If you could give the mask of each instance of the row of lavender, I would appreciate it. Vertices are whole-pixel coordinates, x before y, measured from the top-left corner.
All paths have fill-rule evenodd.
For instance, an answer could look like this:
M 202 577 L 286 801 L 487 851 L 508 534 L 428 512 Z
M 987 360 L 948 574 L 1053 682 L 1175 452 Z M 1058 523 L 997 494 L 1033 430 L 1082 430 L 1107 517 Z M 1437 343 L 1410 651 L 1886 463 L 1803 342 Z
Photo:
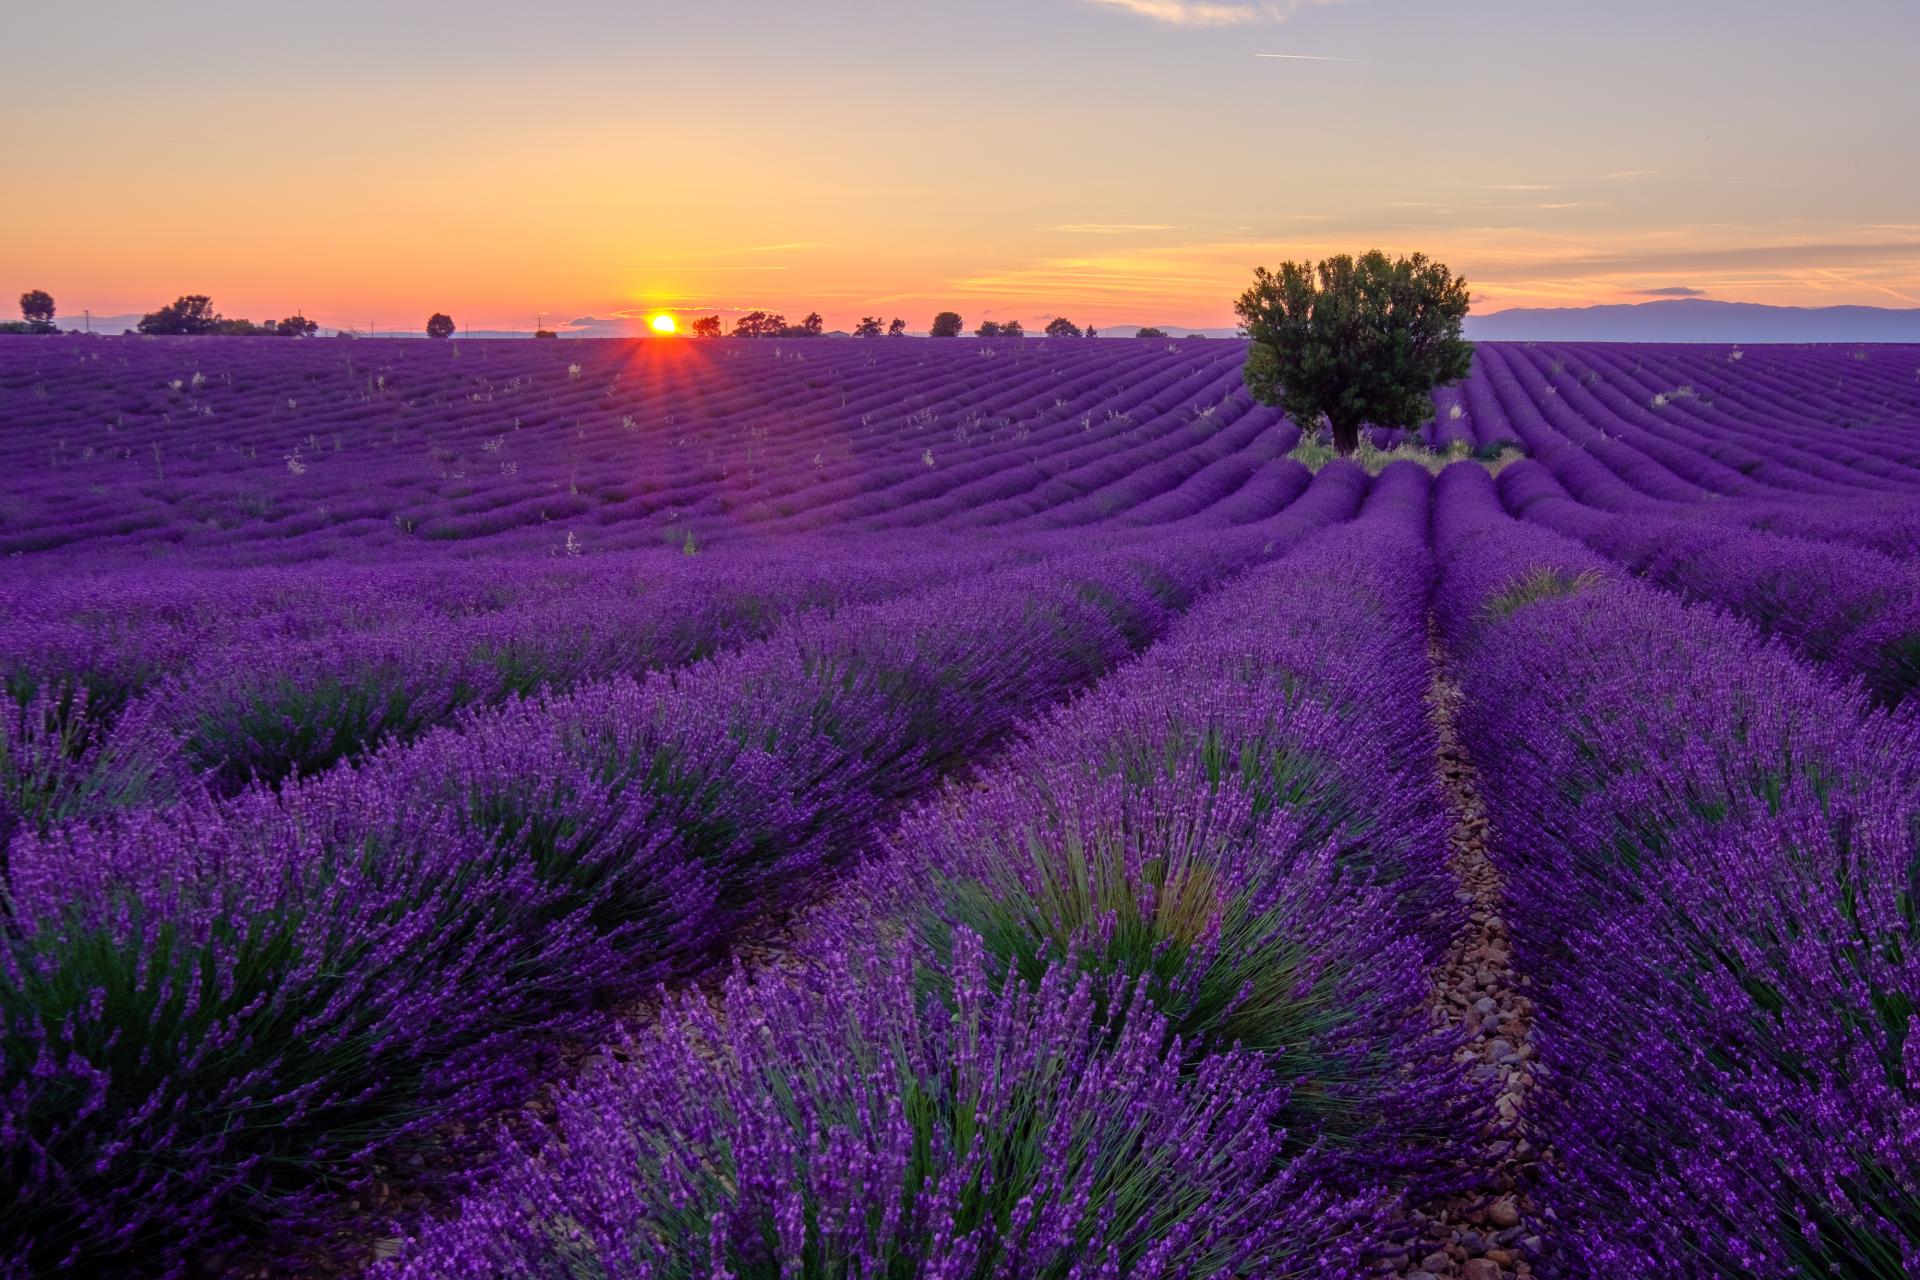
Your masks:
M 784 966 L 729 981 L 722 1014 L 700 997 L 680 998 L 558 1098 L 552 1122 L 504 1143 L 497 1170 L 453 1219 L 422 1229 L 386 1271 L 393 1276 L 520 1275 L 1320 1276 L 1364 1275 L 1395 1243 L 1400 1200 L 1452 1187 L 1446 1158 L 1487 1109 L 1426 1017 L 1427 968 L 1462 923 L 1444 859 L 1444 815 L 1425 716 L 1428 476 L 1405 467 L 1381 477 L 1355 523 L 1319 535 L 1201 603 L 1164 641 L 1073 706 L 1040 720 L 990 772 L 917 809 Z M 1313 492 L 1360 491 L 1357 472 L 1332 469 Z M 1283 545 L 1314 529 L 1303 519 L 1275 537 Z
M 1180 489 L 1182 514 L 1238 493 L 1299 435 L 1278 411 L 1251 403 L 1239 379 L 1242 343 L 823 343 L 315 344 L 66 338 L 0 345 L 0 459 L 19 480 L 0 507 L 0 550 L 71 547 L 136 559 L 160 549 L 252 563 L 342 554 L 414 554 L 437 548 L 596 553 L 769 531 L 1074 524 L 1121 517 Z M 1441 448 L 1518 442 L 1582 502 L 1610 509 L 1765 505 L 1776 522 L 1785 497 L 1864 538 L 1880 536 L 1836 509 L 1869 493 L 1904 511 L 1920 483 L 1920 387 L 1913 348 L 1697 348 L 1483 344 L 1468 382 L 1440 393 L 1422 441 Z
M 1905 1277 L 1920 1267 L 1920 1063 L 1916 1056 L 1915 814 L 1920 806 L 1913 728 L 1813 672 L 1730 616 L 1633 583 L 1578 543 L 1506 516 L 1485 477 L 1456 469 L 1441 477 L 1435 536 L 1444 567 L 1437 605 L 1467 691 L 1464 732 L 1481 770 L 1511 904 L 1506 914 L 1538 999 L 1542 1078 L 1529 1123 L 1553 1148 L 1543 1191 L 1564 1275 Z
M 1001 472 L 1005 500 L 1042 487 L 1057 504 L 1113 483 L 1116 454 L 1133 454 L 1128 470 L 1191 452 L 1182 479 L 1260 441 L 1259 459 L 1286 450 L 1292 430 L 1238 387 L 1238 348 L 1225 344 L 1032 344 L 983 348 L 930 344 L 581 343 L 555 348 L 377 343 L 340 348 L 72 341 L 44 345 L 0 344 L 0 449 L 21 481 L 0 511 L 0 549 L 79 546 L 130 553 L 155 545 L 254 559 L 416 549 L 442 542 L 549 549 L 563 543 L 595 552 L 751 526 L 789 530 L 863 521 L 922 523 L 981 505 L 925 502 Z M 1228 417 L 1242 422 L 1238 434 L 1219 440 Z
M 906 545 L 798 540 L 697 558 L 655 552 L 557 563 L 496 561 L 465 565 L 91 575 L 5 591 L 0 660 L 10 698 L 0 730 L 0 849 L 16 825 L 43 826 L 107 809 L 161 803 L 206 788 L 229 795 L 255 778 L 274 785 L 447 722 L 462 710 L 614 676 L 675 667 L 756 639 L 800 612 L 856 605 L 1047 557 L 1046 539 L 978 545 Z
M 1017 718 L 1091 680 L 1156 636 L 1192 598 L 1280 535 L 1259 527 L 1054 558 L 877 603 L 803 613 L 741 651 L 640 680 L 625 676 L 462 713 L 451 724 L 316 777 L 18 833 L 10 847 L 0 999 L 8 1073 L 0 1130 L 9 1194 L 0 1214 L 14 1272 L 33 1275 L 57 1265 L 179 1269 L 189 1255 L 250 1234 L 286 1242 L 301 1228 L 324 1230 L 381 1159 L 418 1142 L 452 1142 L 453 1123 L 509 1104 L 524 1091 L 542 1047 L 593 1034 L 595 1008 L 708 966 L 740 929 L 808 893 L 892 811 L 982 750 Z M 1332 477 L 1300 500 L 1287 518 L 1302 529 L 1347 515 L 1361 486 Z

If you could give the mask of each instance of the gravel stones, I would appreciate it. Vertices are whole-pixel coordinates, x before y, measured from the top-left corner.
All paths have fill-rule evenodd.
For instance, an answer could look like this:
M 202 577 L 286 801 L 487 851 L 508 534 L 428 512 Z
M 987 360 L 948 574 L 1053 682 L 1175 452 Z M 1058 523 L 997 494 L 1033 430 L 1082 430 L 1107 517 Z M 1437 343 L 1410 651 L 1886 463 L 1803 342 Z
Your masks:
M 1458 1276 L 1468 1280 L 1504 1280 L 1529 1276 L 1544 1247 L 1538 1235 L 1522 1232 L 1521 1224 L 1537 1225 L 1526 1197 L 1539 1153 L 1526 1136 L 1525 1105 L 1532 1082 L 1531 1004 L 1524 979 L 1512 969 L 1503 910 L 1503 886 L 1488 852 L 1490 833 L 1474 770 L 1453 726 L 1462 695 L 1436 639 L 1430 650 L 1434 670 L 1428 704 L 1437 746 L 1436 761 L 1453 820 L 1449 838 L 1450 866 L 1460 886 L 1455 898 L 1467 906 L 1468 924 L 1437 968 L 1430 1010 L 1437 1024 L 1460 1031 L 1465 1041 L 1454 1056 L 1464 1075 L 1496 1093 L 1484 1143 L 1473 1151 L 1470 1184 L 1476 1190 L 1411 1210 L 1409 1219 L 1417 1234 L 1407 1253 L 1420 1258 L 1419 1269 L 1405 1273 L 1407 1280 Z

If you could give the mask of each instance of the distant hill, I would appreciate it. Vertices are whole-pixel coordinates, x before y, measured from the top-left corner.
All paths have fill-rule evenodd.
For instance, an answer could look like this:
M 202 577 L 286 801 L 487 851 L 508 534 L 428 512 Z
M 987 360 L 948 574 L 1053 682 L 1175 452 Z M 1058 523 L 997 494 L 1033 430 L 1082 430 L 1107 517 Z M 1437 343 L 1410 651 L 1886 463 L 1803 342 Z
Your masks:
M 1465 327 L 1468 338 L 1490 341 L 1582 341 L 1731 343 L 1920 342 L 1920 309 L 1895 309 L 1861 306 L 1806 308 L 1698 299 L 1681 299 L 1570 308 L 1519 308 L 1468 317 Z

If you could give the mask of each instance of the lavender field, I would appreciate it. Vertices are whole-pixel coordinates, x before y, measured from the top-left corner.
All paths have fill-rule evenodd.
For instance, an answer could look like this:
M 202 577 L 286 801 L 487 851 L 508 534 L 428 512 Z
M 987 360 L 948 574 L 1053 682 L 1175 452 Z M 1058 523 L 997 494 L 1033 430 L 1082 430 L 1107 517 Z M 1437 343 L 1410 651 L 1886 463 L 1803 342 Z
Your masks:
M 0 1275 L 547 1277 L 1901 1277 L 1920 1270 L 1920 735 L 1920 347 L 1486 344 L 1417 433 L 1374 431 L 1354 460 L 1334 458 L 1242 385 L 1245 343 L 1219 340 L 336 341 L 0 337 L 0 1046 Z

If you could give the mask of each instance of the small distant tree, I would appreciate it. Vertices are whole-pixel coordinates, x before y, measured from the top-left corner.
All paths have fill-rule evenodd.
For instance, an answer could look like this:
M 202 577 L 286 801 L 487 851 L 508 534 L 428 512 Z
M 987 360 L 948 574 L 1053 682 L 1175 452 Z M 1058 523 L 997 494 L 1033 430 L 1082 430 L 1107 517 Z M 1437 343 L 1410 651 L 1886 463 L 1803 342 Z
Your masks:
M 44 290 L 35 289 L 23 292 L 19 300 L 21 312 L 27 333 L 53 333 L 57 331 L 55 323 L 55 302 L 52 296 Z
M 818 312 L 811 312 L 797 325 L 786 327 L 783 336 L 798 337 L 818 337 L 824 335 L 824 321 Z
M 985 320 L 975 330 L 975 337 L 986 338 L 996 338 L 1002 335 L 1002 327 L 1000 323 L 992 320 Z
M 1025 332 L 1021 322 L 1015 319 L 1002 322 L 1000 329 L 1000 336 L 1004 338 L 1020 338 L 1024 337 Z
M 901 318 L 896 317 L 891 320 L 887 330 L 887 337 L 904 337 L 906 332 L 906 322 Z
M 539 340 L 557 340 L 558 336 L 557 332 L 543 328 L 539 328 L 534 331 L 533 338 Z
M 453 336 L 456 330 L 455 322 L 447 314 L 435 312 L 426 322 L 425 331 L 429 339 L 447 339 Z
M 211 332 L 219 336 L 277 336 L 276 327 L 270 324 L 257 324 L 249 319 L 220 317 L 215 323 Z
M 1255 283 L 1235 303 L 1250 345 L 1242 376 L 1257 400 L 1282 407 L 1302 428 L 1326 419 L 1337 451 L 1344 455 L 1356 449 L 1362 424 L 1410 430 L 1431 415 L 1433 389 L 1460 381 L 1470 372 L 1473 348 L 1460 334 L 1471 301 L 1466 282 L 1421 254 L 1394 259 L 1375 249 L 1357 259 L 1341 254 L 1316 263 L 1285 261 L 1276 274 L 1256 268 Z
M 1142 339 L 1163 339 L 1168 336 L 1164 330 L 1156 327 L 1142 327 L 1137 330 L 1135 337 Z
M 930 336 L 936 338 L 957 338 L 962 332 L 963 322 L 959 313 L 952 311 L 942 311 L 937 314 L 929 331 Z
M 716 315 L 695 318 L 690 324 L 690 333 L 697 338 L 718 338 L 722 336 L 721 319 Z
M 853 336 L 860 338 L 873 338 L 881 336 L 883 329 L 883 323 L 878 316 L 863 316 L 853 329 Z
M 318 323 L 296 313 L 275 323 L 274 332 L 277 336 L 300 337 L 309 337 L 317 333 Z
M 1046 337 L 1055 338 L 1065 337 L 1078 338 L 1082 336 L 1082 331 L 1067 318 L 1062 316 L 1057 316 L 1046 325 L 1044 332 Z
M 216 332 L 222 321 L 207 295 L 183 295 L 170 304 L 144 316 L 137 327 L 140 333 L 149 335 L 186 336 L 206 334 Z
M 1090 338 L 1096 338 L 1099 336 L 1097 330 L 1094 326 L 1090 325 L 1085 330 L 1085 337 Z

